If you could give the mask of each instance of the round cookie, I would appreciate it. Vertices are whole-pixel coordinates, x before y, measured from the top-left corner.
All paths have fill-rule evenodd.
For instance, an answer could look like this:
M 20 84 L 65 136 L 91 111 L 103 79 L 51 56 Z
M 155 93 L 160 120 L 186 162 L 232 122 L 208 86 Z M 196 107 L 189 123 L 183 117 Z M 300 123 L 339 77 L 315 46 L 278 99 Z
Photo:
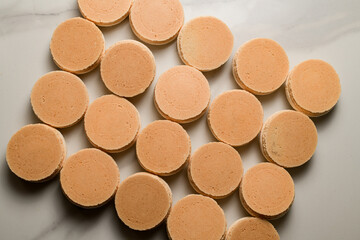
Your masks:
M 162 179 L 152 174 L 142 172 L 131 175 L 120 184 L 115 197 L 115 205 L 118 216 L 126 225 L 132 229 L 142 231 L 151 229 L 163 222 L 168 215 L 172 204 L 172 195 L 171 190 L 166 182 Z
M 196 68 L 201 71 L 210 71 L 220 67 L 222 65 L 228 60 L 231 54 L 233 46 L 233 35 L 227 25 L 223 22 L 215 17 L 208 16 L 206 17 L 198 17 L 191 20 L 184 25 L 179 34 L 177 42 L 178 53 L 180 57 L 185 64 Z
M 53 59 L 57 66 L 63 70 L 77 74 L 84 74 L 94 69 L 100 62 L 104 52 L 105 44 L 103 34 L 95 24 L 85 19 L 78 17 L 67 20 L 60 24 L 54 31 L 50 44 L 50 49 Z
M 230 226 L 229 230 L 227 231 L 226 240 L 280 240 L 280 237 L 273 225 L 269 222 L 265 220 L 259 218 L 249 217 L 245 217 L 238 220 Z
M 109 48 L 105 53 L 100 65 L 100 69 L 101 77 L 106 87 L 112 92 L 117 95 L 125 97 L 132 97 L 143 93 L 151 84 L 155 76 L 156 66 L 154 56 L 148 48 L 140 42 L 132 40 L 125 40 L 116 43 Z
M 216 201 L 208 197 L 191 194 L 178 201 L 173 207 L 167 220 L 167 228 L 169 239 L 173 240 L 186 239 L 209 240 L 220 240 L 225 238 L 226 230 L 226 219 L 223 211 Z
M 182 126 L 174 122 L 166 120 L 158 120 L 151 123 L 142 130 L 139 134 L 136 143 L 136 152 L 140 165 L 146 170 L 152 173 L 163 176 L 168 176 L 177 173 L 186 164 L 191 152 L 191 143 L 190 138 L 186 131 L 182 127 Z
M 132 4 L 132 0 L 100 0 L 102 1 L 96 0 L 78 0 L 79 9 L 83 17 L 90 21 L 94 22 L 96 25 L 106 27 L 115 25 L 123 21 L 128 15 Z
M 31 96 L 31 104 L 34 112 L 39 119 L 45 123 L 57 128 L 63 128 L 71 126 L 81 120 L 88 106 L 89 98 L 86 86 L 79 77 L 70 73 L 63 71 L 53 71 L 42 76 L 35 84 L 32 89 Z
M 262 152 L 265 158 L 269 161 L 277 164 L 283 167 L 290 168 L 299 166 L 307 162 L 311 158 L 315 151 L 317 143 L 317 132 L 316 127 L 309 117 L 300 112 L 289 110 L 283 110 L 272 115 L 265 123 L 260 135 L 260 143 Z
M 321 116 L 329 112 L 336 104 L 341 94 L 341 87 L 339 77 L 333 67 L 329 64 L 321 60 L 308 60 L 299 64 L 292 69 L 289 74 L 286 82 L 286 86 L 285 90 L 288 101 L 294 109 L 303 113 L 311 117 L 316 117 Z
M 183 66 L 177 66 L 170 69 L 163 73 L 159 78 L 156 85 L 154 93 L 154 102 L 158 112 L 165 118 L 180 123 L 188 123 L 199 119 L 205 112 L 209 104 L 210 98 L 210 89 L 208 81 L 201 72 L 192 67 L 181 65 Z
M 84 149 L 72 155 L 64 162 L 64 166 L 60 173 L 60 181 L 63 192 L 70 201 L 76 205 L 85 208 L 94 208 L 99 207 L 105 204 L 114 196 L 120 181 L 120 175 L 118 167 L 113 158 L 107 154 L 95 148 L 87 148 L 89 149 Z
M 191 156 L 188 168 L 188 175 L 190 183 L 197 192 L 217 199 L 226 197 L 233 193 L 239 185 L 243 174 L 242 160 L 238 152 L 230 146 L 226 144 L 218 142 L 214 142 L 203 145 L 195 151 L 195 153 Z
M 232 146 L 241 146 L 253 140 L 261 130 L 263 122 L 263 110 L 261 104 L 257 98 L 249 92 L 242 90 L 231 90 L 223 93 L 216 97 L 209 108 L 208 119 L 208 124 L 211 131 L 215 137 L 217 139 Z
M 276 219 L 286 214 L 293 202 L 295 195 L 294 183 L 289 173 L 283 168 L 271 163 L 260 163 L 249 169 L 243 177 L 240 187 L 240 200 L 245 209 L 253 216 L 271 220 Z
M 177 36 L 184 21 L 184 13 L 183 8 L 179 0 L 136 0 L 131 9 L 129 17 L 130 25 L 135 35 L 144 42 L 154 45 L 162 45 L 173 41 Z
M 36 182 L 42 182 L 50 179 L 58 173 L 66 156 L 66 150 L 65 141 L 61 133 L 57 130 L 44 124 L 31 124 L 23 127 L 12 136 L 7 146 L 6 155 L 7 164 L 12 172 L 19 177 L 27 181 Z
M 289 71 L 289 61 L 285 51 L 278 43 L 273 40 L 264 38 L 256 38 L 244 43 L 237 51 L 233 59 L 233 74 L 236 81 L 240 87 L 254 94 L 261 95 L 270 94 L 279 88 L 285 81 Z
M 134 144 L 140 128 L 140 118 L 137 109 L 128 100 L 112 95 L 106 95 L 96 99 L 93 103 L 91 103 L 84 117 L 84 125 L 86 134 L 90 142 L 96 147 L 111 153 L 124 151 Z

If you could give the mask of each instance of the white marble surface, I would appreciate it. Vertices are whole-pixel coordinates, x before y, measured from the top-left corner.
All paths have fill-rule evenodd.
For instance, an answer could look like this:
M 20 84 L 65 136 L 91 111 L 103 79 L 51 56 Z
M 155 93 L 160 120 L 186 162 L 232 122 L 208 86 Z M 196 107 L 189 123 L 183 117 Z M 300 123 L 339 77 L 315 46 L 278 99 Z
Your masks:
M 335 109 L 326 116 L 314 120 L 319 132 L 319 141 L 315 156 L 308 164 L 290 171 L 294 179 L 296 188 L 296 198 L 290 212 L 279 220 L 272 222 L 278 230 L 282 239 L 300 240 L 309 239 L 360 239 L 360 205 L 360 156 L 358 152 L 360 131 L 359 125 L 360 117 L 357 93 L 360 88 L 360 31 L 360 0 L 289 0 L 182 0 L 186 21 L 200 15 L 214 15 L 228 24 L 235 37 L 234 52 L 243 42 L 255 37 L 269 37 L 279 42 L 287 51 L 291 66 L 310 58 L 320 58 L 332 64 L 341 78 L 342 90 L 341 98 Z M 52 33 L 58 24 L 71 17 L 80 16 L 75 0 L 50 1 L 46 0 L 0 0 L 0 103 L 1 109 L 0 130 L 0 239 L 30 239 L 34 240 L 55 239 L 167 239 L 165 224 L 151 231 L 137 232 L 129 229 L 116 217 L 113 202 L 97 210 L 84 210 L 74 206 L 63 197 L 57 177 L 48 183 L 31 184 L 18 179 L 9 171 L 5 159 L 6 146 L 11 135 L 24 125 L 40 121 L 33 114 L 29 100 L 31 88 L 38 78 L 49 71 L 57 69 L 51 60 L 49 44 Z M 237 87 L 231 73 L 231 62 L 227 62 L 221 69 L 206 74 L 211 87 L 212 99 L 223 91 Z M 149 46 L 155 55 L 157 66 L 156 79 L 163 72 L 173 66 L 181 63 L 176 51 L 175 42 L 165 46 L 157 47 Z M 155 81 L 146 93 L 131 100 L 139 110 L 143 127 L 152 121 L 161 118 L 153 106 L 152 98 Z M 84 134 L 83 121 L 74 126 L 61 131 L 65 137 L 68 148 L 68 155 L 90 146 Z M 184 125 L 191 138 L 193 151 L 203 144 L 213 140 L 204 117 L 195 123 Z M 122 180 L 133 173 L 142 170 L 136 159 L 134 147 L 125 152 L 111 155 L 117 160 Z M 119 25 L 109 28 L 102 28 L 107 47 L 120 40 L 137 38 L 133 35 L 127 19 Z M 248 215 L 241 206 L 237 192 L 231 196 L 218 202 L 224 210 L 229 226 L 238 218 Z M 274 94 L 259 98 L 263 105 L 266 118 L 277 110 L 291 108 L 286 101 L 283 87 Z M 165 178 L 172 189 L 175 203 L 186 194 L 194 193 L 187 180 L 185 170 L 174 176 Z M 92 72 L 81 76 L 89 90 L 91 101 L 108 92 L 101 81 L 98 68 Z M 246 169 L 265 159 L 261 156 L 257 139 L 244 147 L 238 148 Z

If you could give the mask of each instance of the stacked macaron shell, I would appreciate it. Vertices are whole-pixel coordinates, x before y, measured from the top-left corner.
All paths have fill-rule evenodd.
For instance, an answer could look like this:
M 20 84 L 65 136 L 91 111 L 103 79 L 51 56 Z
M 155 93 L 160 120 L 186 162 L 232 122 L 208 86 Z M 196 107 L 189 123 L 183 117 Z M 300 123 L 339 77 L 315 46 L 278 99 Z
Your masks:
M 179 34 L 177 42 L 178 53 L 180 57 L 185 64 L 196 68 L 201 71 L 210 71 L 218 68 L 228 60 L 231 54 L 233 47 L 233 36 L 230 30 L 226 24 L 217 18 L 208 16 L 209 17 L 200 17 L 193 19 L 184 25 Z
M 60 24 L 55 30 L 51 39 L 50 48 L 53 59 L 57 66 L 62 69 L 77 74 L 82 74 L 92 71 L 100 62 L 105 48 L 105 44 L 103 35 L 99 28 L 93 23 L 80 17 L 76 17 L 67 20 Z
M 341 89 L 339 77 L 331 65 L 321 60 L 308 60 L 297 65 L 289 73 L 289 60 L 284 49 L 274 40 L 262 38 L 253 39 L 243 44 L 235 53 L 232 64 L 233 78 L 242 89 L 228 90 L 216 96 L 210 105 L 211 88 L 203 72 L 217 69 L 228 61 L 232 52 L 234 37 L 227 25 L 215 17 L 197 17 L 184 24 L 184 10 L 179 0 L 78 0 L 79 9 L 84 18 L 77 17 L 66 20 L 55 29 L 50 44 L 51 55 L 57 66 L 64 71 L 52 71 L 42 76 L 35 84 L 31 93 L 31 104 L 35 114 L 44 123 L 26 125 L 12 136 L 7 146 L 6 159 L 10 170 L 19 177 L 29 182 L 40 182 L 48 180 L 60 172 L 60 182 L 64 195 L 74 204 L 83 208 L 94 208 L 104 205 L 115 196 L 115 207 L 118 217 L 131 229 L 143 231 L 155 228 L 165 221 L 169 238 L 173 240 L 184 239 L 224 240 L 245 239 L 279 239 L 278 231 L 267 221 L 283 216 L 292 206 L 295 195 L 294 181 L 285 168 L 299 167 L 309 161 L 315 152 L 318 138 L 316 126 L 309 117 L 316 117 L 328 113 L 336 104 L 340 96 Z M 160 75 L 156 82 L 153 97 L 155 108 L 165 120 L 155 120 L 140 131 L 140 114 L 131 101 L 151 87 L 156 75 L 155 57 L 147 46 L 135 40 L 123 40 L 111 45 L 105 53 L 105 38 L 97 26 L 112 26 L 124 20 L 128 16 L 132 31 L 143 42 L 154 45 L 162 45 L 177 39 L 178 55 L 185 65 L 171 67 Z M 82 149 L 66 159 L 65 139 L 56 128 L 70 127 L 81 121 L 83 115 L 85 133 L 90 143 L 96 148 Z M 191 155 L 191 139 L 181 124 L 193 122 L 205 114 L 209 106 L 207 121 L 210 132 L 219 142 L 205 143 Z M 114 159 L 105 152 L 114 153 L 126 150 L 135 144 L 139 165 L 148 172 L 135 173 L 120 183 L 120 172 Z M 240 203 L 252 217 L 240 218 L 226 232 L 226 221 L 224 212 L 214 199 L 227 197 L 239 188 Z M 263 125 L 264 113 L 262 105 L 255 95 L 271 94 L 285 83 L 286 98 L 295 110 L 284 110 L 273 113 Z M 172 192 L 166 181 L 159 177 L 173 175 L 185 168 L 187 164 L 188 181 L 197 193 L 185 196 L 172 207 Z M 89 105 L 89 97 L 86 86 L 76 74 L 83 74 L 93 70 L 100 64 L 100 77 L 108 90 L 114 94 L 99 96 Z M 256 164 L 245 172 L 238 148 L 256 139 L 260 132 L 260 147 L 264 158 L 270 162 Z
M 140 132 L 136 142 L 136 153 L 140 164 L 144 169 L 157 175 L 166 176 L 172 175 L 178 172 L 187 162 L 190 156 L 191 150 L 191 142 L 189 136 L 182 126 L 174 122 L 166 120 L 158 120 L 151 123 Z
M 202 194 L 215 198 L 222 198 L 226 197 L 236 190 L 239 185 L 242 178 L 243 172 L 242 160 L 238 152 L 230 146 L 226 144 L 218 142 L 212 142 L 204 145 L 197 149 L 191 157 L 188 170 L 189 181 L 196 191 Z
M 66 152 L 65 141 L 62 135 L 58 130 L 43 124 L 32 124 L 25 126 L 15 133 L 11 138 L 7 146 L 6 159 L 9 167 L 14 174 L 27 181 L 38 182 L 49 180 L 59 172 L 66 156 Z
M 311 158 L 315 151 L 317 143 L 317 132 L 316 127 L 309 117 L 300 112 L 289 110 L 283 110 L 272 115 L 265 123 L 261 132 L 260 139 L 261 149 L 264 156 L 268 161 L 272 162 L 284 167 L 297 167 L 307 162 Z
M 53 71 L 42 76 L 35 84 L 31 93 L 31 104 L 35 113 L 39 119 L 52 126 L 58 128 L 62 128 L 72 126 L 82 119 L 88 106 L 89 98 L 87 90 L 85 85 L 79 77 L 70 73 L 62 71 Z
M 294 183 L 289 173 L 283 168 L 271 163 L 260 163 L 249 169 L 243 177 L 240 187 L 240 198 L 243 205 L 250 215 L 267 219 L 276 219 L 284 215 L 289 209 L 293 202 L 295 195 Z
M 93 103 L 91 103 L 85 115 L 84 121 L 85 131 L 90 142 L 96 147 L 108 152 L 120 152 L 126 150 L 134 144 L 140 128 L 140 118 L 137 109 L 126 99 L 112 95 L 106 95 L 96 99 Z
M 187 66 L 176 66 L 163 73 L 159 78 L 156 85 L 154 95 L 154 101 L 157 111 L 165 118 L 180 123 L 188 123 L 197 120 L 205 113 L 210 101 L 210 88 L 207 80 L 203 74 L 195 68 Z
M 173 41 L 177 36 L 184 22 L 184 13 L 183 8 L 179 0 L 138 0 L 133 3 L 130 14 L 129 19 L 132 30 L 137 37 L 148 44 L 157 45 L 162 45 Z
M 125 97 L 133 97 L 142 93 L 147 89 L 152 82 L 155 76 L 155 69 L 156 69 L 154 56 L 146 46 L 139 42 L 132 40 L 125 40 L 117 43 L 110 47 L 105 53 L 103 60 L 102 59 L 100 69 L 101 77 L 106 87 L 112 92 L 117 95 Z
M 341 89 L 339 77 L 333 67 L 329 64 L 321 60 L 308 60 L 299 64 L 292 69 L 289 74 L 286 83 L 286 95 L 289 102 L 294 109 L 303 113 L 311 117 L 317 117 L 328 113 L 335 105 L 340 97 Z
M 115 205 L 118 216 L 127 226 L 133 229 L 142 231 L 151 229 L 157 226 L 162 222 L 163 222 L 168 215 L 172 204 L 172 195 L 171 190 L 166 182 L 159 177 L 148 173 L 137 173 L 127 178 L 120 184 L 115 197 Z
M 122 21 L 128 16 L 133 0 L 104 0 L 100 1 L 96 0 L 78 0 L 79 9 L 84 18 L 88 19 L 90 21 L 94 22 L 96 25 L 106 27 L 116 25 Z
M 225 238 L 226 232 L 226 221 L 224 213 L 220 206 L 211 198 L 200 195 L 188 195 L 177 202 L 172 209 L 167 220 L 167 227 L 168 235 L 171 240 L 189 239 L 206 240 L 221 240 Z
M 259 218 L 249 217 L 245 217 L 238 220 L 231 225 L 227 232 L 226 239 L 227 240 L 281 240 L 276 230 L 273 225 L 269 222 L 265 220 Z

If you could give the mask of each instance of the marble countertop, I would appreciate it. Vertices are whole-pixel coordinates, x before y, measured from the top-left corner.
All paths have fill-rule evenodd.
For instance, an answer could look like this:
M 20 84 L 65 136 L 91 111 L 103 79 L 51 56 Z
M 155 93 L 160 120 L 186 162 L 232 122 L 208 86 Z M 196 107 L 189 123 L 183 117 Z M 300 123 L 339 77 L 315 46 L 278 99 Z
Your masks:
M 309 239 L 357 239 L 360 235 L 360 182 L 359 178 L 360 166 L 359 142 L 360 130 L 359 126 L 360 118 L 358 91 L 360 87 L 360 18 L 359 13 L 360 1 L 356 0 L 293 0 L 289 1 L 273 0 L 181 0 L 185 11 L 185 21 L 204 15 L 213 15 L 226 22 L 234 34 L 235 42 L 232 56 L 241 44 L 254 37 L 267 37 L 278 41 L 288 53 L 291 67 L 306 59 L 315 58 L 323 59 L 333 65 L 341 78 L 342 94 L 339 102 L 333 111 L 325 116 L 314 119 L 320 137 L 315 155 L 306 165 L 289 171 L 295 181 L 296 195 L 292 209 L 282 218 L 272 222 L 277 229 L 282 239 L 300 240 Z M 31 89 L 36 80 L 45 73 L 57 69 L 50 56 L 49 47 L 50 38 L 57 25 L 68 18 L 80 15 L 75 0 L 50 1 L 46 0 L 0 0 L 0 103 L 1 109 L 0 130 L 0 239 L 8 240 L 17 239 L 27 240 L 62 239 L 167 239 L 165 223 L 152 231 L 138 232 L 130 230 L 118 219 L 112 202 L 103 207 L 93 210 L 83 210 L 71 204 L 63 195 L 57 178 L 47 183 L 33 184 L 22 181 L 10 172 L 5 159 L 6 145 L 13 133 L 24 125 L 39 122 L 32 111 L 29 99 Z M 176 42 L 163 46 L 149 46 L 155 56 L 157 67 L 156 79 L 146 93 L 130 100 L 140 111 L 142 127 L 161 117 L 156 111 L 152 101 L 154 85 L 159 75 L 166 70 L 181 63 L 176 51 Z M 205 74 L 210 83 L 212 98 L 229 89 L 238 88 L 231 74 L 231 60 L 218 70 Z M 85 136 L 82 121 L 75 126 L 61 130 L 66 140 L 69 155 L 90 146 Z M 215 140 L 208 129 L 205 117 L 184 126 L 191 138 L 193 151 L 205 143 Z M 134 147 L 120 154 L 112 154 L 118 164 L 122 180 L 134 172 L 143 171 L 137 161 Z M 282 87 L 276 93 L 258 98 L 264 106 L 265 119 L 278 110 L 290 108 Z M 229 227 L 235 220 L 248 215 L 239 202 L 238 191 L 229 197 L 218 202 L 225 212 Z M 103 29 L 107 47 L 122 39 L 135 39 L 127 19 L 119 25 Z M 173 176 L 165 178 L 173 191 L 174 202 L 194 191 L 188 183 L 185 170 Z M 245 170 L 263 160 L 257 139 L 246 146 L 237 148 L 242 157 Z M 108 92 L 101 82 L 98 68 L 90 73 L 81 76 L 89 91 L 91 101 Z

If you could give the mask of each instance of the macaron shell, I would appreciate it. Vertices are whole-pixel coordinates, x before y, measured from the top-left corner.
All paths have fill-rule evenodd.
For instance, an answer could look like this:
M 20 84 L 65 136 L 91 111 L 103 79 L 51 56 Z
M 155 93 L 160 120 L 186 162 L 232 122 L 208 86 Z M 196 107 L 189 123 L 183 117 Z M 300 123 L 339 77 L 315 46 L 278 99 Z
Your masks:
M 70 73 L 62 71 L 54 71 L 46 74 L 37 81 L 34 86 L 31 93 L 31 104 L 34 112 L 40 120 L 54 127 L 61 128 L 72 126 L 82 119 L 88 106 L 89 100 L 87 89 L 85 85 L 80 78 Z
M 296 110 L 300 111 L 309 116 L 314 116 L 314 117 L 323 115 L 330 111 L 335 105 L 340 97 L 341 87 L 339 77 L 333 67 L 329 64 L 321 60 L 308 60 L 299 64 L 292 69 L 287 79 L 286 92 L 290 103 Z
M 166 120 L 157 120 L 159 121 L 152 122 L 141 131 L 137 139 L 136 146 L 136 152 L 140 165 L 146 170 L 152 173 L 163 176 L 168 176 L 177 173 L 188 161 L 191 151 L 191 143 L 190 138 L 185 130 L 179 124 Z
M 100 69 L 101 77 L 105 85 L 110 91 L 119 96 L 128 97 L 133 97 L 142 93 L 150 86 L 155 76 L 156 68 L 154 56 L 146 46 L 139 42 L 132 40 L 124 40 L 112 45 L 105 53 L 105 55 L 101 63 Z
M 226 236 L 226 240 L 244 240 L 242 239 L 251 240 L 280 240 L 280 237 L 273 225 L 269 222 L 265 220 L 259 218 L 249 217 L 245 217 L 238 220 L 230 226 Z
M 6 156 L 7 164 L 12 172 L 19 177 L 27 181 L 36 182 L 41 182 L 49 180 L 57 174 L 62 167 L 62 164 L 66 156 L 66 150 L 65 141 L 61 133 L 57 130 L 44 124 L 31 124 L 23 127 L 12 136 L 7 146 Z
M 67 20 L 60 24 L 55 30 L 52 36 L 50 47 L 51 53 L 54 61 L 59 68 L 77 74 L 82 74 L 90 71 L 96 67 L 100 62 L 105 47 L 104 38 L 102 32 L 98 29 L 94 23 L 79 17 L 75 17 Z
M 155 105 L 159 112 L 164 118 L 181 123 L 187 123 L 195 120 L 201 117 L 205 112 L 209 104 L 210 98 L 210 89 L 208 81 L 202 73 L 196 69 L 188 66 L 176 66 L 163 73 L 158 80 L 154 92 L 154 99 Z
M 210 106 L 208 116 L 208 125 L 215 138 L 232 146 L 241 146 L 253 140 L 261 130 L 263 122 L 263 111 L 262 106 L 258 99 L 255 96 L 248 92 L 243 90 L 230 90 L 221 94 L 214 99 Z
M 261 133 L 261 137 L 260 141 L 263 154 L 269 161 L 284 167 L 297 167 L 307 162 L 311 158 L 315 151 L 317 143 L 317 132 L 316 127 L 309 117 L 300 112 L 288 110 L 280 111 L 272 115 L 265 123 Z
M 220 67 L 222 65 L 228 60 L 231 54 L 233 46 L 233 35 L 227 25 L 220 20 L 214 17 L 206 16 L 208 17 L 202 17 L 194 18 L 184 25 L 179 34 L 177 42 L 178 53 L 180 57 L 185 64 L 196 68 L 201 71 L 210 71 Z
M 176 240 L 180 239 L 215 240 L 225 239 L 226 230 L 226 219 L 223 211 L 215 200 L 205 196 L 192 194 L 183 198 L 176 203 L 171 210 L 167 222 L 167 228 L 169 239 Z
M 257 95 L 264 95 L 272 93 L 276 90 L 285 82 L 289 69 L 289 62 L 286 53 L 282 47 L 276 42 L 274 40 L 262 38 L 256 38 L 244 43 L 238 50 L 233 59 L 233 74 L 236 81 L 240 87 Z
M 159 225 L 167 217 L 171 207 L 172 201 L 172 197 L 171 190 L 165 181 L 154 175 L 147 173 L 137 173 L 127 178 L 120 184 L 115 197 L 115 205 L 118 216 L 127 226 L 135 230 L 143 231 L 151 229 Z
M 99 148 L 108 152 L 117 152 L 124 151 L 135 143 L 140 127 L 140 119 L 138 111 L 130 102 L 123 98 L 118 97 L 114 95 L 105 95 L 95 100 L 89 107 L 85 115 L 84 121 L 85 131 L 89 140 L 94 146 Z
M 253 216 L 254 216 L 266 219 L 276 219 L 284 215 L 289 209 L 293 202 L 295 194 L 294 183 L 289 173 L 284 169 L 272 163 L 260 163 L 249 169 L 244 176 L 240 188 L 240 199 L 245 209 Z
M 102 206 L 110 200 L 114 195 L 120 181 L 120 174 L 117 166 L 113 158 L 107 154 L 97 149 L 92 149 L 84 149 L 70 156 L 65 162 L 60 174 L 60 181 L 63 192 L 70 201 L 76 205 L 85 208 L 94 208 Z
M 115 25 L 121 22 L 128 16 L 133 0 L 100 0 L 102 1 L 94 0 L 78 0 L 79 9 L 83 17 L 99 26 L 105 26 L 103 27 L 111 26 Z
M 188 168 L 188 176 L 191 184 L 197 192 L 210 197 L 220 199 L 228 196 L 236 190 L 240 183 L 242 178 L 243 172 L 242 160 L 238 152 L 230 146 L 226 144 L 218 142 L 214 142 L 203 145 L 195 151 L 195 153 L 191 156 Z
M 183 8 L 179 0 L 142 0 L 140 1 L 135 1 L 131 9 L 129 17 L 131 27 L 134 33 L 138 38 L 147 43 L 154 45 L 162 45 L 170 42 L 176 38 L 183 24 L 184 20 L 184 13 Z

